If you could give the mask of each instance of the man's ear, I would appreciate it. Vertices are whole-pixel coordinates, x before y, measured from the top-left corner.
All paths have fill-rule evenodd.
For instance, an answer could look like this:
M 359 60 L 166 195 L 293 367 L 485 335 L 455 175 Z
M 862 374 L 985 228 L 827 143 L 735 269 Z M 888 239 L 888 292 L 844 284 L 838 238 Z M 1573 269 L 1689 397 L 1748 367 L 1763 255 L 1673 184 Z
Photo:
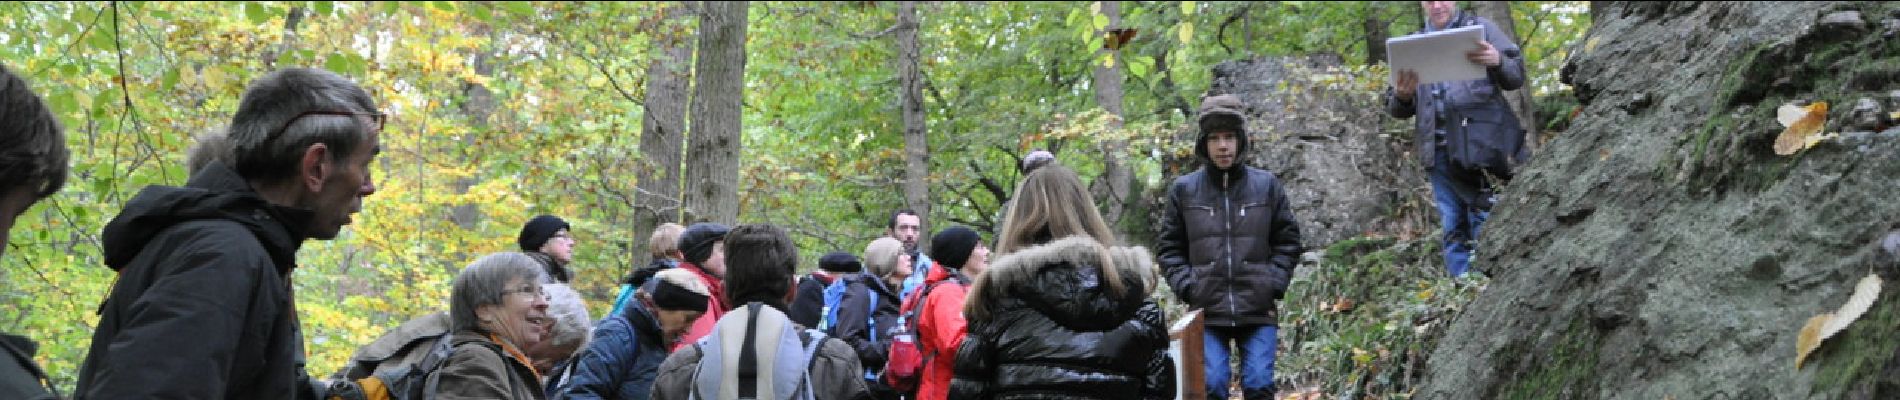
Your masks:
M 311 192 L 321 191 L 328 175 L 328 170 L 335 167 L 331 164 L 332 155 L 326 144 L 316 143 L 306 148 L 299 165 L 297 178 Z

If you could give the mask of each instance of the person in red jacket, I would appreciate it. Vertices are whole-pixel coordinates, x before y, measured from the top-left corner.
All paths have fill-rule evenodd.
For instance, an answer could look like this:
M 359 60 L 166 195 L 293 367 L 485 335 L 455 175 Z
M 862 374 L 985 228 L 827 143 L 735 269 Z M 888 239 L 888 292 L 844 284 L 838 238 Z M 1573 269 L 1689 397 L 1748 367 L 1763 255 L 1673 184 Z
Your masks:
M 982 242 L 979 234 L 967 227 L 956 226 L 942 230 L 932 237 L 929 255 L 941 268 L 932 268 L 925 280 L 926 295 L 918 321 L 918 339 L 927 357 L 916 398 L 922 400 L 946 400 L 953 375 L 954 358 L 966 334 L 966 322 L 962 312 L 968 285 L 986 269 L 990 251 Z
M 710 294 L 706 313 L 696 320 L 671 350 L 675 351 L 692 344 L 710 333 L 718 319 L 724 315 L 729 308 L 726 303 L 725 289 L 722 280 L 726 272 L 723 242 L 729 230 L 727 226 L 715 223 L 697 223 L 687 228 L 680 238 L 679 247 L 685 258 L 679 267 L 697 274 L 708 288 Z

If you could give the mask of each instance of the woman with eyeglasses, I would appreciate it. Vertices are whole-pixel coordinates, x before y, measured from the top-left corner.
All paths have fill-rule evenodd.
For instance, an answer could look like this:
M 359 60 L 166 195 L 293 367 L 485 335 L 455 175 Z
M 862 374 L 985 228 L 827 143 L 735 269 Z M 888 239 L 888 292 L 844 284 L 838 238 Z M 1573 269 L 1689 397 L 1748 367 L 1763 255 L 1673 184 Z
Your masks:
M 493 253 L 476 260 L 454 279 L 451 297 L 452 353 L 437 372 L 438 386 L 434 395 L 440 399 L 544 399 L 539 372 L 524 351 L 544 339 L 548 302 L 541 285 L 548 279 L 538 262 L 523 253 Z

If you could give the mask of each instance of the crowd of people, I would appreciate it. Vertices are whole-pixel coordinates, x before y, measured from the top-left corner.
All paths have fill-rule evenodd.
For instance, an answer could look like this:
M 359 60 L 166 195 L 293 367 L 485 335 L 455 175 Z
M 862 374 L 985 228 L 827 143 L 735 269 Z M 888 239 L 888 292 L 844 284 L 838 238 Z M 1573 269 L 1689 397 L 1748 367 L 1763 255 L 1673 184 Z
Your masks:
M 1249 142 L 1246 105 L 1235 95 L 1207 96 L 1198 111 L 1195 153 L 1203 165 L 1168 185 L 1155 253 L 1119 242 L 1076 172 L 1045 151 L 1030 152 L 1018 167 L 1023 177 L 1004 207 L 992 242 L 970 227 L 950 226 L 927 235 L 922 215 L 906 209 L 890 213 L 884 234 L 856 253 L 840 250 L 822 255 L 812 273 L 799 276 L 799 252 L 784 229 L 768 224 L 662 224 L 650 233 L 651 263 L 627 272 L 608 314 L 595 319 L 571 283 L 576 239 L 567 220 L 547 214 L 528 218 L 517 237 L 518 251 L 482 255 L 455 276 L 447 310 L 413 318 L 358 349 L 343 369 L 320 379 L 306 372 L 304 342 L 291 285 L 299 248 L 308 240 L 332 240 L 377 189 L 369 167 L 378 155 L 385 114 L 356 82 L 322 69 L 292 68 L 266 74 L 248 85 L 226 129 L 201 136 L 187 157 L 191 175 L 183 186 L 149 186 L 132 198 L 101 232 L 105 265 L 117 273 L 80 370 L 73 398 L 367 399 L 371 398 L 574 399 L 1159 399 L 1176 397 L 1178 384 L 1205 384 L 1209 397 L 1226 398 L 1237 374 L 1244 399 L 1272 399 L 1279 309 L 1304 246 L 1282 182 L 1271 172 L 1246 165 Z M 1522 148 L 1484 142 L 1512 134 L 1500 91 L 1523 85 L 1522 60 L 1504 35 L 1490 35 L 1467 57 L 1490 71 L 1485 80 L 1422 84 L 1407 70 L 1388 93 L 1388 110 L 1397 117 L 1418 116 L 1418 140 L 1444 222 L 1447 273 L 1466 274 L 1473 240 L 1489 208 L 1492 179 L 1509 179 L 1509 165 L 1494 165 L 1467 147 L 1497 148 L 1520 160 Z M 24 79 L 0 66 L 0 252 L 16 216 L 64 186 L 70 158 L 61 126 Z M 1163 285 L 1206 319 L 1204 368 L 1206 382 L 1177 382 L 1165 314 L 1150 296 Z M 57 398 L 26 337 L 0 334 L 0 398 Z M 1425 2 L 1427 31 L 1467 26 L 1497 27 L 1441 2 Z

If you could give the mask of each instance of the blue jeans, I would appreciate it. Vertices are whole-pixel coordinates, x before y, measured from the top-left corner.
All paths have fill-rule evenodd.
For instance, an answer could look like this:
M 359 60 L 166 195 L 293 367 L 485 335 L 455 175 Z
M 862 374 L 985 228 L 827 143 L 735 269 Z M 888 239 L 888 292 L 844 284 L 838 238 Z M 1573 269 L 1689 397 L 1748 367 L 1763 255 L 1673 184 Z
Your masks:
M 1488 211 L 1478 203 L 1489 200 L 1479 198 L 1486 195 L 1482 191 L 1484 176 L 1470 177 L 1457 176 L 1451 169 L 1445 150 L 1441 148 L 1435 154 L 1436 161 L 1429 172 L 1435 205 L 1440 215 L 1445 265 L 1449 274 L 1454 278 L 1463 276 L 1469 268 L 1470 256 L 1481 226 L 1488 217 Z
M 1229 343 L 1233 342 L 1241 354 L 1240 366 L 1243 397 L 1247 400 L 1270 400 L 1275 392 L 1273 380 L 1275 356 L 1277 351 L 1277 326 L 1209 327 L 1204 330 L 1204 349 L 1205 377 L 1209 399 L 1228 399 L 1231 379 Z

